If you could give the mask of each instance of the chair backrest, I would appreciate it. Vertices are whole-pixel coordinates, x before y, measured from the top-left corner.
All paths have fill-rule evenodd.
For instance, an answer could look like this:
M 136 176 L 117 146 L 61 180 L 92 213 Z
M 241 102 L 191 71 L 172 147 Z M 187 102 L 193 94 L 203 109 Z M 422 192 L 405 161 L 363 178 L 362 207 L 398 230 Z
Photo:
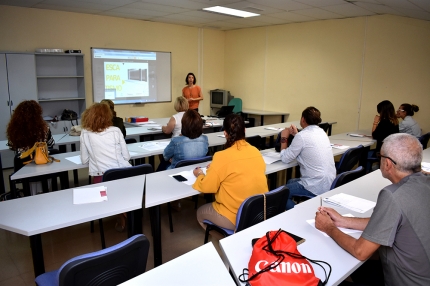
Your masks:
M 175 167 L 176 168 L 187 166 L 200 163 L 207 162 L 212 160 L 212 156 L 207 156 L 203 157 L 191 159 L 182 160 L 177 163 Z
M 233 100 L 232 98 L 228 104 L 230 106 L 234 105 L 233 113 L 237 114 L 238 113 L 242 112 L 242 100 L 239 98 L 233 98 Z
M 264 221 L 264 196 L 261 194 L 255 195 L 248 198 L 242 203 L 239 209 L 237 214 L 236 225 L 236 232 L 240 231 L 256 224 L 260 222 Z M 283 186 L 269 192 L 265 193 L 266 199 L 266 219 L 273 217 L 285 211 L 287 202 L 289 195 L 289 189 L 285 186 Z
M 335 188 L 350 182 L 364 175 L 365 173 L 365 169 L 361 166 L 360 166 L 355 169 L 351 171 L 347 171 L 342 173 L 338 175 L 337 176 L 333 182 L 330 189 L 331 190 Z
M 137 143 L 137 140 L 134 138 L 125 138 L 126 145 L 127 144 Z
M 330 124 L 328 123 L 321 123 L 317 125 L 321 128 L 327 133 L 330 127 Z
M 120 284 L 145 272 L 150 243 L 144 235 L 138 234 L 114 246 L 95 252 L 78 256 L 67 261 L 58 271 L 58 277 L 59 285 L 69 286 L 76 285 L 100 285 L 107 286 Z
M 339 174 L 348 171 L 352 170 L 352 169 L 359 161 L 364 151 L 364 149 L 363 145 L 359 145 L 359 146 L 352 148 L 348 149 L 342 156 L 338 164 L 337 169 L 337 173 Z
M 103 175 L 103 182 L 109 181 L 126 178 L 145 174 L 152 173 L 153 171 L 153 167 L 149 164 L 141 164 L 143 165 L 131 166 L 133 167 L 120 168 L 110 169 L 106 171 Z
M 255 147 L 259 150 L 261 149 L 261 137 L 260 135 L 257 135 L 248 137 L 245 138 L 247 142 L 251 145 Z
M 430 132 L 427 133 L 418 138 L 423 147 L 423 150 L 426 149 L 430 138 Z

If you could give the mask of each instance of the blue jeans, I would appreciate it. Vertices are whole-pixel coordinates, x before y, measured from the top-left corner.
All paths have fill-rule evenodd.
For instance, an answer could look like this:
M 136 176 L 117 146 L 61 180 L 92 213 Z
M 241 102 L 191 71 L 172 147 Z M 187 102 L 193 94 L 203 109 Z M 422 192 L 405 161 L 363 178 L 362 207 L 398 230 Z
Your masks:
M 286 209 L 287 210 L 294 208 L 295 204 L 292 200 L 293 195 L 294 196 L 298 196 L 315 197 L 315 194 L 307 190 L 299 183 L 300 179 L 301 178 L 295 178 L 289 180 L 286 185 L 288 188 L 290 192 L 289 194 L 289 198 L 287 202 Z

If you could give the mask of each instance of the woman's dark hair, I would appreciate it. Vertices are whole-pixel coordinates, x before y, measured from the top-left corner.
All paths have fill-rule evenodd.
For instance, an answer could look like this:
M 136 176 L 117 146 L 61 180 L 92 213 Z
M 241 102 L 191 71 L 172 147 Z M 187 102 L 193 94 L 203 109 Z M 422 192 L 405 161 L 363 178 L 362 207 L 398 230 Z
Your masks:
M 192 73 L 188 73 L 185 79 L 186 84 L 188 85 L 188 76 L 191 75 L 194 77 L 193 84 L 196 84 L 196 78 L 194 74 Z
M 399 125 L 398 121 L 393 104 L 388 100 L 384 100 L 377 105 L 377 112 L 378 112 L 380 116 L 380 120 L 382 120 L 386 119 L 390 121 L 395 125 Z
M 223 127 L 224 131 L 228 134 L 226 143 L 225 144 L 225 148 L 228 148 L 235 144 L 236 141 L 245 139 L 245 124 L 241 116 L 236 114 L 231 114 L 226 116 L 223 123 Z
M 32 147 L 36 142 L 40 142 L 45 140 L 48 127 L 42 116 L 42 108 L 35 100 L 24 100 L 16 107 L 14 111 L 7 127 L 7 135 L 9 147 L 14 150 L 16 150 L 20 148 L 25 149 Z
M 317 125 L 322 122 L 321 117 L 321 112 L 316 108 L 312 106 L 309 107 L 308 107 L 302 112 L 302 116 L 305 120 L 308 125 Z
M 99 102 L 102 103 L 107 104 L 110 108 L 112 112 L 114 117 L 116 117 L 116 111 L 114 109 L 114 102 L 111 100 L 108 99 L 104 99 Z
M 184 113 L 184 114 L 181 121 L 182 126 L 181 129 L 181 134 L 191 139 L 194 139 L 200 137 L 202 133 L 203 126 L 203 122 L 200 115 L 194 110 L 189 110 Z
M 417 112 L 419 111 L 419 107 L 417 105 L 404 103 L 400 105 L 404 108 L 402 108 L 406 113 L 407 116 L 413 116 L 415 112 Z

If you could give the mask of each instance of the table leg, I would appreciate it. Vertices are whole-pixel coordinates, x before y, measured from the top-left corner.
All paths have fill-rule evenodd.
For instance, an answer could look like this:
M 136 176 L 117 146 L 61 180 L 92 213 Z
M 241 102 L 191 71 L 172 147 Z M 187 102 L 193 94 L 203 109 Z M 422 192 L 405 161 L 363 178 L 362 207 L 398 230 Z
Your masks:
M 281 115 L 281 120 L 283 124 L 285 121 L 285 115 Z
M 328 132 L 328 136 L 331 136 L 332 130 L 332 124 L 329 124 Z
M 361 156 L 359 160 L 359 166 L 362 166 L 366 171 L 367 167 L 367 159 L 368 153 L 370 150 L 370 146 L 364 147 L 364 151 L 363 149 Z
M 152 227 L 154 254 L 154 267 L 160 266 L 162 263 L 162 256 L 161 235 L 161 230 L 160 209 L 160 205 L 152 207 L 148 210 L 150 211 L 151 229 Z
M 5 192 L 5 188 L 4 181 L 3 172 L 0 177 L 0 194 L 4 194 Z M 3 170 L 2 166 L 1 155 L 0 153 L 0 170 Z
M 37 235 L 30 236 L 30 243 L 32 254 L 33 260 L 33 264 L 35 276 L 36 277 L 44 273 L 45 273 L 45 271 L 43 253 L 42 243 L 40 234 L 35 234 Z
M 261 122 L 260 126 L 263 126 L 264 124 L 264 115 L 261 115 Z
M 143 233 L 142 226 L 142 209 L 138 209 L 127 213 L 127 228 L 128 236 L 129 238 L 137 234 L 141 234 Z
M 78 171 L 76 168 L 75 170 L 73 170 L 74 179 L 74 183 L 75 187 L 79 186 Z M 75 144 L 71 144 L 71 148 L 72 152 L 76 151 L 76 146 Z

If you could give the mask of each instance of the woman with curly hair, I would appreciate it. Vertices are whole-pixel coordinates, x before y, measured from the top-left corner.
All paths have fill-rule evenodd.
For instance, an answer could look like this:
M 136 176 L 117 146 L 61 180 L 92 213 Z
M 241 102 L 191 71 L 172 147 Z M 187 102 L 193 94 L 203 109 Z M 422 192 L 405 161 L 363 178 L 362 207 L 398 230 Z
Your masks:
M 231 229 L 235 229 L 236 215 L 238 210 L 242 202 L 247 198 L 253 195 L 265 193 L 268 191 L 268 187 L 265 172 L 266 165 L 259 150 L 245 141 L 245 125 L 243 120 L 238 114 L 230 114 L 225 119 L 223 124 L 224 134 L 226 138 L 225 150 L 221 151 L 215 153 L 212 163 L 208 167 L 206 174 L 199 168 L 194 169 L 194 174 L 197 178 L 193 188 L 203 193 L 211 193 L 215 194 L 215 202 L 201 206 L 197 211 L 197 219 L 200 225 L 205 229 L 203 220 L 207 219 L 221 227 Z
M 80 138 L 81 149 L 80 154 L 82 163 L 85 164 L 89 162 L 89 175 L 93 177 L 93 183 L 98 183 L 102 181 L 103 173 L 108 170 L 114 168 L 130 167 L 131 165 L 128 161 L 130 157 L 122 132 L 119 128 L 112 126 L 112 121 L 113 113 L 107 104 L 101 103 L 95 103 L 83 112 L 81 122 L 82 130 Z
M 23 162 L 29 161 L 31 158 L 26 158 L 20 159 L 19 156 L 24 152 L 33 147 L 36 142 L 46 142 L 48 147 L 51 148 L 55 143 L 48 125 L 43 119 L 41 106 L 35 100 L 24 100 L 15 109 L 7 128 L 7 133 L 8 145 L 10 149 L 15 151 L 16 153 L 14 164 L 15 171 L 19 170 L 23 165 Z

